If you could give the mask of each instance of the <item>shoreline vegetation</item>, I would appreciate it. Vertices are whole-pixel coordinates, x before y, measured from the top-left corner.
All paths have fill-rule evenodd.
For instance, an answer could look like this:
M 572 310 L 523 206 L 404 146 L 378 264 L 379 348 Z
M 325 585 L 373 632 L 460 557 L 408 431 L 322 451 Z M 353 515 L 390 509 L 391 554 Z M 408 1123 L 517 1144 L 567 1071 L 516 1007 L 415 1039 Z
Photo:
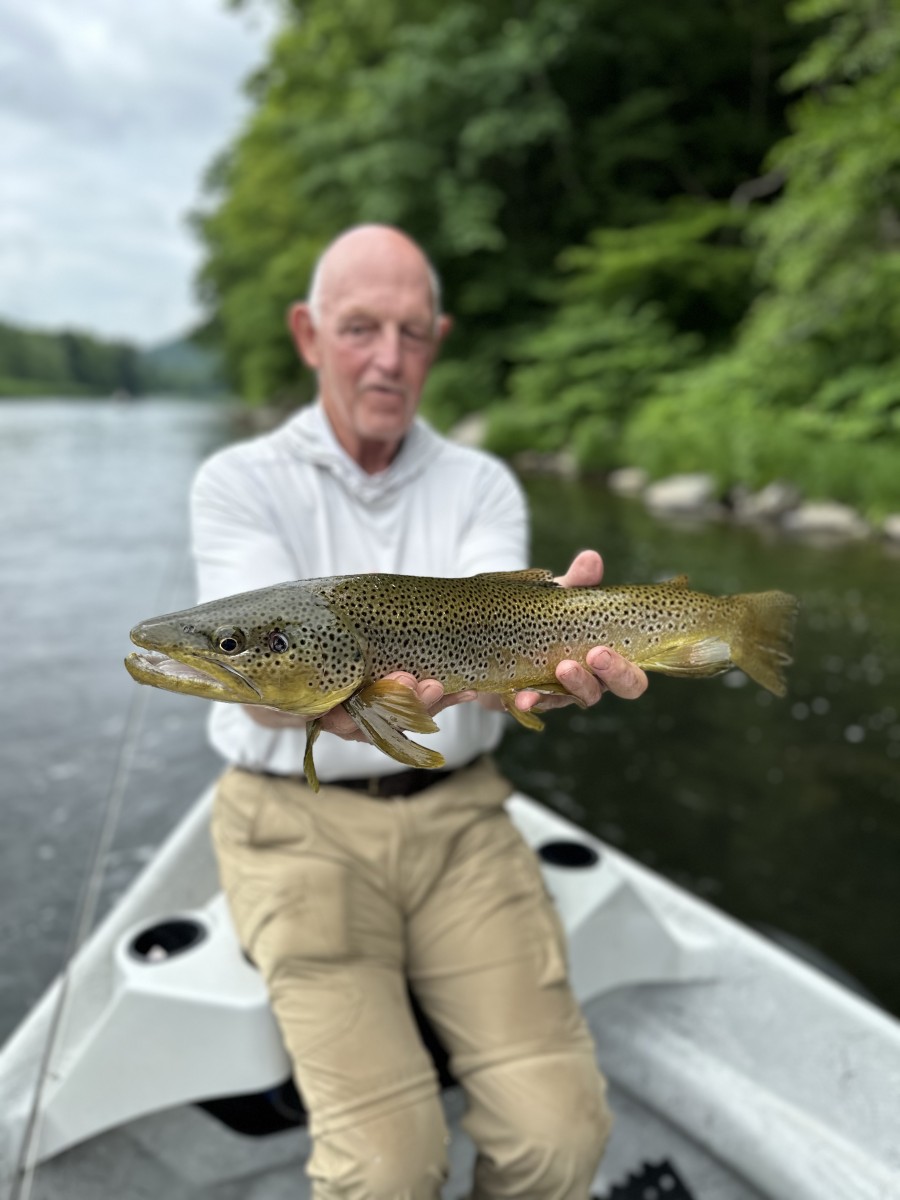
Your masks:
M 219 353 L 200 345 L 192 334 L 144 349 L 126 341 L 111 340 L 75 330 L 50 331 L 27 328 L 0 320 L 0 399 L 91 398 L 101 395 L 124 399 L 161 392 L 174 392 L 191 395 L 213 395 L 225 391 Z
M 791 481 L 775 479 L 756 490 L 735 482 L 722 487 L 714 474 L 703 472 L 677 473 L 654 478 L 641 466 L 618 467 L 606 472 L 584 471 L 572 453 L 523 451 L 509 457 L 512 466 L 522 475 L 549 475 L 564 479 L 596 479 L 615 495 L 641 501 L 652 514 L 662 519 L 691 523 L 720 520 L 766 528 L 785 536 L 799 538 L 825 546 L 880 537 L 888 548 L 900 550 L 900 512 L 888 513 L 877 521 L 869 520 L 854 507 L 834 499 L 805 497 L 802 489 Z M 464 445 L 483 446 L 488 439 L 489 418 L 473 414 L 449 432 L 450 438 Z

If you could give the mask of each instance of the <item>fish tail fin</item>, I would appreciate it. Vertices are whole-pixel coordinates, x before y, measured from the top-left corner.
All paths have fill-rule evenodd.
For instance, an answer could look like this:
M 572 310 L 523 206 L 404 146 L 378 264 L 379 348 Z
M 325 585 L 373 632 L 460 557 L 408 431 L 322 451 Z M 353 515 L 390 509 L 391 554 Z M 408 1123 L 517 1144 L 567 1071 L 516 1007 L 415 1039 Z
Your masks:
M 731 646 L 731 654 L 734 664 L 761 686 L 778 696 L 784 696 L 788 690 L 783 670 L 792 662 L 791 652 L 794 627 L 799 604 L 796 597 L 780 591 L 769 591 L 733 597 L 741 603 L 742 619 Z

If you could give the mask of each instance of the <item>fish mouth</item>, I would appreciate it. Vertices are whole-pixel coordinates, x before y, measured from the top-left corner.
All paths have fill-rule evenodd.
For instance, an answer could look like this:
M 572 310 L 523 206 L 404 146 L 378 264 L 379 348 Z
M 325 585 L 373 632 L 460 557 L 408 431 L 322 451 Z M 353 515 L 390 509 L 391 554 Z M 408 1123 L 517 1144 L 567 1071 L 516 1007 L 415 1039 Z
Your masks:
M 126 669 L 135 680 L 162 689 L 217 700 L 248 703 L 258 703 L 263 699 L 260 690 L 240 672 L 226 664 L 209 662 L 197 654 L 179 660 L 162 652 L 150 650 L 139 653 L 133 651 L 125 659 Z

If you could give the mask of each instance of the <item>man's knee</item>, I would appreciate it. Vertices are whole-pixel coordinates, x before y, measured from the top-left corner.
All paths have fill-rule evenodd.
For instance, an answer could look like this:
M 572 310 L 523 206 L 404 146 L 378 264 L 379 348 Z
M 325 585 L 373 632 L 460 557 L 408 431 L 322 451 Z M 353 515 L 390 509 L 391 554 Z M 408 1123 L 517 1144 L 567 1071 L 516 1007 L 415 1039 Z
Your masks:
M 481 1152 L 473 1200 L 487 1200 L 496 1196 L 528 1195 L 536 1200 L 585 1200 L 611 1130 L 612 1118 L 606 1099 L 606 1084 L 592 1060 L 562 1059 L 533 1060 L 497 1068 L 495 1085 L 484 1089 L 468 1120 L 470 1131 Z
M 373 1120 L 363 1120 L 342 1132 L 317 1138 L 309 1172 L 316 1184 L 314 1193 L 316 1200 L 437 1200 L 447 1176 L 447 1137 L 439 1102 L 435 1099 L 431 1104 L 407 1106 Z

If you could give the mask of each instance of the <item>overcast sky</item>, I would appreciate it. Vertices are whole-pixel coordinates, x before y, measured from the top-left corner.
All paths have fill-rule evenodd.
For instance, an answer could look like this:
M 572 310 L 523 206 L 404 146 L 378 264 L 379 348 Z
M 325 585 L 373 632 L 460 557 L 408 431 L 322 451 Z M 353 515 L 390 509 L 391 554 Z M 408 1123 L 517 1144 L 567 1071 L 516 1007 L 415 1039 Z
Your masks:
M 222 0 L 0 0 L 0 318 L 42 329 L 75 328 L 150 345 L 185 332 L 199 317 L 192 284 L 201 252 L 187 225 L 186 214 L 201 200 L 201 178 L 212 159 L 231 140 L 248 108 L 240 84 L 263 57 L 268 34 L 259 13 L 227 13 Z

